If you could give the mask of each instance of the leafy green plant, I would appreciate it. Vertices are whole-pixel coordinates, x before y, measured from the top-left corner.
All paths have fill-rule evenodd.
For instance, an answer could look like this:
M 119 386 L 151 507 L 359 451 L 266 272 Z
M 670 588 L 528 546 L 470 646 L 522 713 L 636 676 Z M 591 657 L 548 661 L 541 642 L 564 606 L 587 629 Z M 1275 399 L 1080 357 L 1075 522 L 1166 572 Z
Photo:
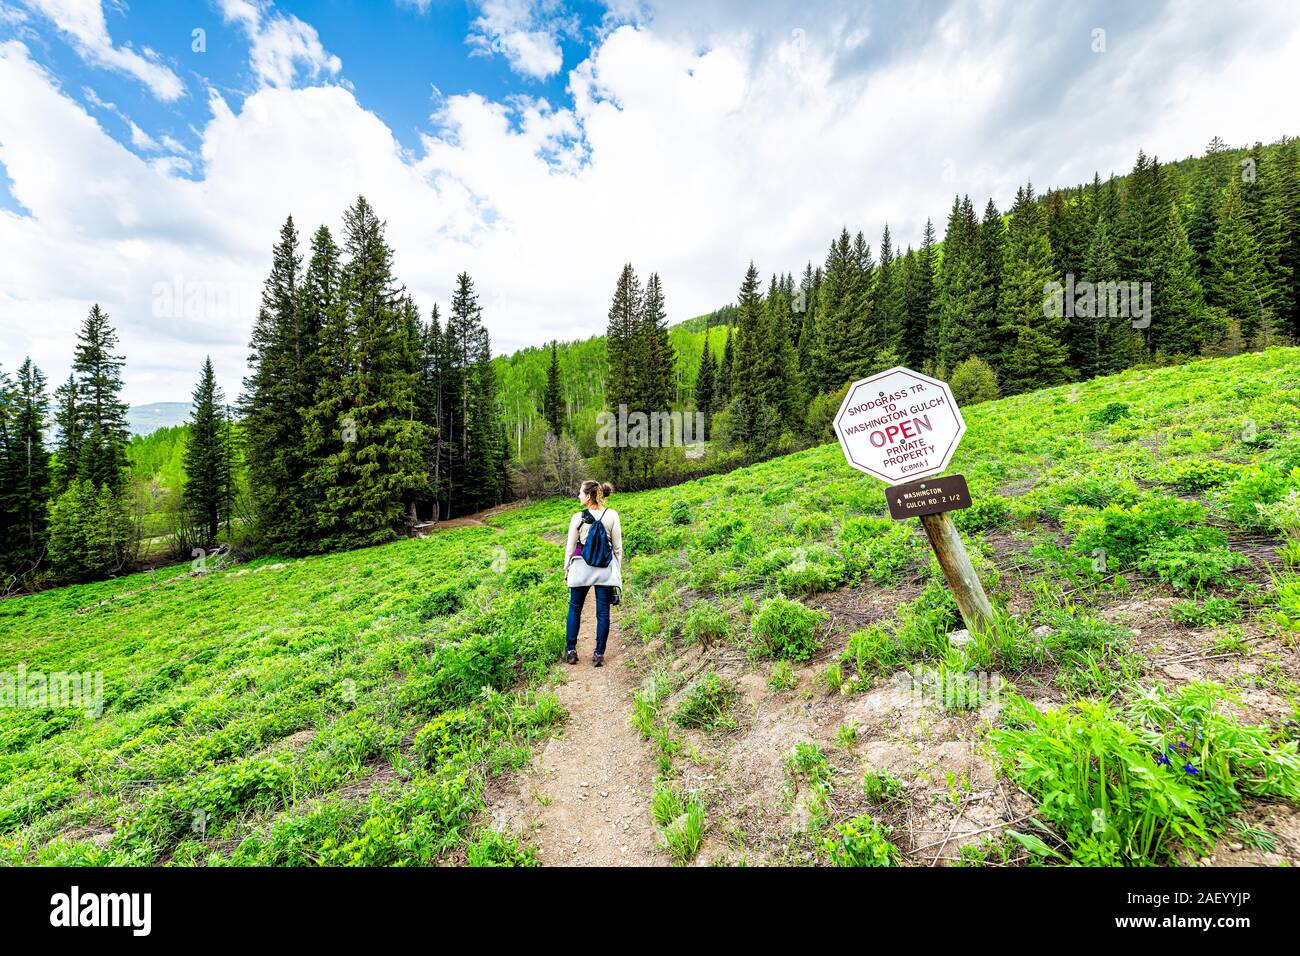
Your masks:
M 802 604 L 784 597 L 776 597 L 766 601 L 751 620 L 751 629 L 756 649 L 760 655 L 777 659 L 796 660 L 808 660 L 820 647 L 816 635 L 817 628 L 826 617 L 825 613 L 808 608 Z
M 715 672 L 710 669 L 689 686 L 673 714 L 673 719 L 679 726 L 697 728 L 707 731 L 732 730 L 738 725 L 729 715 L 736 696 L 736 688 Z
M 903 783 L 887 770 L 866 771 L 863 780 L 863 789 L 865 797 L 872 803 L 882 803 L 900 798 L 904 794 L 906 789 Z
M 539 865 L 536 856 L 536 849 L 532 847 L 522 847 L 516 837 L 488 828 L 482 832 L 478 841 L 470 845 L 467 852 L 467 864 L 472 867 L 535 867 Z
M 1173 618 L 1178 623 L 1188 627 L 1203 627 L 1236 621 L 1242 617 L 1242 610 L 1235 599 L 1215 596 L 1209 596 L 1204 601 L 1186 600 L 1177 602 L 1171 606 L 1170 611 Z
M 440 585 L 430 590 L 421 603 L 420 612 L 421 619 L 429 619 L 448 616 L 455 613 L 460 608 L 462 595 L 462 586 L 458 583 Z
M 1229 581 L 1229 572 L 1249 563 L 1244 557 L 1226 547 L 1226 535 L 1216 529 L 1205 528 L 1190 531 L 1171 540 L 1158 543 L 1149 548 L 1138 564 L 1138 569 L 1155 575 L 1179 591 L 1200 590 L 1210 586 L 1224 584 Z
M 779 660 L 774 663 L 767 683 L 769 688 L 774 691 L 789 690 L 796 686 L 798 678 L 793 666 L 789 661 Z
M 673 692 L 673 681 L 667 671 L 660 669 L 652 672 L 633 695 L 633 707 L 629 720 L 632 725 L 647 740 L 652 737 L 664 703 Z
M 684 865 L 694 858 L 702 842 L 705 829 L 705 814 L 702 802 L 693 798 L 688 800 L 684 812 L 663 828 L 662 833 L 667 848 L 679 865 Z
M 730 628 L 726 613 L 722 608 L 710 601 L 703 600 L 693 603 L 686 615 L 683 627 L 683 635 L 687 642 L 694 644 L 701 644 L 707 647 L 723 641 L 729 636 Z
M 819 746 L 807 741 L 797 743 L 785 760 L 788 783 L 788 794 L 791 799 L 802 789 L 806 795 L 805 805 L 809 815 L 809 830 L 818 831 L 825 825 L 825 812 L 826 802 L 833 789 L 833 772 L 826 756 Z
M 832 827 L 832 833 L 823 839 L 821 846 L 823 852 L 828 855 L 833 865 L 841 867 L 886 867 L 901 865 L 901 852 L 888 838 L 888 830 L 877 822 L 868 814 L 861 814 Z
M 1103 425 L 1108 425 L 1116 423 L 1130 414 L 1130 408 L 1128 404 L 1121 402 L 1110 402 L 1092 413 L 1089 417 L 1092 422 Z
M 1241 725 L 1226 705 L 1235 699 L 1231 691 L 1209 684 L 1190 684 L 1172 695 L 1156 687 L 1139 692 L 1123 712 L 1096 700 L 1081 700 L 1068 707 L 1044 713 L 1017 695 L 1010 695 L 1004 709 L 1010 726 L 994 731 L 989 738 L 1010 778 L 1039 800 L 1039 815 L 1061 833 L 1075 862 L 1091 866 L 1168 862 L 1182 846 L 1195 853 L 1210 845 L 1246 796 L 1300 796 L 1300 763 L 1294 741 L 1283 741 L 1269 728 Z M 1031 852 L 1043 854 L 1045 845 L 1022 834 L 1018 837 Z
M 705 818 L 703 802 L 694 796 L 683 797 L 676 788 L 661 780 L 657 779 L 651 801 L 651 816 L 667 848 L 679 865 L 689 862 L 697 853 L 702 841 L 705 828 Z

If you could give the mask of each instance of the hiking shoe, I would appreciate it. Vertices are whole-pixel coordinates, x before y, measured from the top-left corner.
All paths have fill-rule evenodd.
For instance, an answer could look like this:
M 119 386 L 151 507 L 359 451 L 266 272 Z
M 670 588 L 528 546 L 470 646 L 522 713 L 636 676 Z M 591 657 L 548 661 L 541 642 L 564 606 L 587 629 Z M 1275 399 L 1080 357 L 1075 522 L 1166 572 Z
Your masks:
M 576 665 L 578 662 L 578 656 L 575 650 L 568 650 L 565 655 L 565 662 L 571 665 Z
M 600 653 L 594 653 L 592 658 L 592 662 L 593 666 L 598 667 L 603 666 L 603 661 L 604 655 Z

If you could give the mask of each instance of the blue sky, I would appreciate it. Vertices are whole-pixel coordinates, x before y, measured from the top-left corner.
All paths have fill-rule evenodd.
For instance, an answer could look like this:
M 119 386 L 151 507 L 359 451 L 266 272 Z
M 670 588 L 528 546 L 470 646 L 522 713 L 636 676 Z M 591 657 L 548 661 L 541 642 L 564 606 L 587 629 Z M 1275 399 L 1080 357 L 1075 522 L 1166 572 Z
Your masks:
M 1300 87 L 1300 22 L 1282 2 L 954 2 L 714 0 L 198 0 L 0 0 L 0 368 L 11 369 L 30 354 L 54 382 L 67 375 L 76 328 L 93 303 L 113 316 L 127 357 L 126 396 L 133 403 L 185 399 L 208 354 L 229 397 L 238 393 L 271 244 L 289 214 L 305 238 L 321 223 L 338 232 L 344 208 L 363 193 L 386 220 L 398 274 L 423 310 L 445 301 L 458 271 L 474 277 L 497 352 L 602 331 L 613 284 L 624 261 L 661 276 L 672 321 L 730 302 L 751 258 L 765 275 L 819 261 L 842 226 L 863 230 L 874 249 L 886 222 L 900 245 L 917 242 L 928 216 L 941 224 L 955 192 L 1007 208 L 1019 184 L 1066 185 L 1129 169 L 1139 148 L 1167 160 L 1198 153 L 1213 135 L 1235 145 L 1300 133 L 1300 114 L 1279 92 Z M 192 50 L 194 29 L 204 30 L 204 51 Z
M 443 97 L 471 92 L 501 102 L 517 94 L 565 102 L 567 75 L 560 69 L 546 77 L 513 69 L 508 59 L 484 50 L 480 9 L 459 0 L 433 0 L 427 4 L 346 0 L 291 0 L 266 8 L 313 26 L 324 48 L 347 65 L 345 74 L 337 78 L 387 124 L 402 147 L 417 149 L 420 132 L 432 129 L 434 112 Z M 106 27 L 116 43 L 151 49 L 185 86 L 184 92 L 171 102 L 162 101 L 134 76 L 86 62 L 38 2 L 28 6 L 19 0 L 8 7 L 26 16 L 22 24 L 0 19 L 0 40 L 15 37 L 26 40 L 35 60 L 60 79 L 66 90 L 99 118 L 107 134 L 140 155 L 156 153 L 135 143 L 127 117 L 157 143 L 168 137 L 192 150 L 200 146 L 200 128 L 208 117 L 206 89 L 211 86 L 235 101 L 256 90 L 259 82 L 248 64 L 249 42 L 243 30 L 224 16 L 219 0 L 207 3 L 152 0 L 102 4 Z M 563 27 L 553 38 L 568 64 L 578 63 L 612 19 L 604 6 L 588 3 L 565 3 Z M 9 209 L 19 208 L 0 169 L 1 202 Z

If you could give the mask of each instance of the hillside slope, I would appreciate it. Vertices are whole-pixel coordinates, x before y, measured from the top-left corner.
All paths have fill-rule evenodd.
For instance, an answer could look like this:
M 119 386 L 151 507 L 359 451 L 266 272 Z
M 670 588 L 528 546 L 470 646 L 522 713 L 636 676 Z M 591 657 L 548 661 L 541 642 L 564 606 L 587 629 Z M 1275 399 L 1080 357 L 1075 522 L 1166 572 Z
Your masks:
M 557 733 L 600 726 L 580 701 L 597 700 L 607 722 L 630 720 L 641 741 L 619 763 L 664 848 L 657 859 L 701 862 L 982 863 L 1300 862 L 1296 636 L 1300 636 L 1300 547 L 1284 539 L 1300 531 L 1300 349 L 1102 378 L 974 407 L 953 469 L 968 476 L 976 506 L 957 515 L 992 597 L 1007 614 L 993 633 L 952 648 L 958 618 L 915 524 L 888 521 L 880 484 L 849 469 L 833 444 L 669 489 L 617 497 L 628 547 L 625 602 L 615 610 L 623 665 L 605 672 L 559 666 L 566 590 L 558 573 L 568 499 L 485 515 L 488 524 L 343 554 L 224 568 L 180 568 L 0 602 L 0 669 L 36 694 L 33 672 L 102 675 L 102 714 L 91 697 L 72 706 L 0 708 L 0 860 L 15 863 L 399 864 L 536 862 L 534 822 L 573 820 L 583 781 L 559 780 L 545 793 L 527 787 L 549 768 L 541 742 Z M 610 696 L 583 693 L 595 679 L 616 682 Z M 546 812 L 524 812 L 521 794 Z

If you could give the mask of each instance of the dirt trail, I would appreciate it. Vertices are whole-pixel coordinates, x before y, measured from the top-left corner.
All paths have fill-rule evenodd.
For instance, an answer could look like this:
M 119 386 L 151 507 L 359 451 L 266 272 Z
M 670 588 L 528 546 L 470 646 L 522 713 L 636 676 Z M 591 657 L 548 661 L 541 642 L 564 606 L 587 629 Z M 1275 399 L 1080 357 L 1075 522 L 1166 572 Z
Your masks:
M 671 861 L 659 845 L 648 813 L 656 765 L 651 748 L 627 723 L 632 694 L 638 683 L 618 627 L 619 607 L 612 610 L 613 619 L 604 668 L 595 668 L 589 664 L 595 641 L 595 598 L 589 594 L 578 642 L 580 664 L 564 668 L 569 680 L 555 691 L 568 716 L 561 734 L 540 747 L 530 766 L 499 795 L 489 794 L 493 826 L 522 834 L 537 846 L 543 865 L 586 866 L 633 866 L 666 865 Z
M 500 505 L 479 512 L 451 519 L 428 522 L 419 526 L 422 531 L 452 529 L 461 527 L 478 526 L 487 526 L 486 518 L 519 508 L 532 503 L 529 499 Z

